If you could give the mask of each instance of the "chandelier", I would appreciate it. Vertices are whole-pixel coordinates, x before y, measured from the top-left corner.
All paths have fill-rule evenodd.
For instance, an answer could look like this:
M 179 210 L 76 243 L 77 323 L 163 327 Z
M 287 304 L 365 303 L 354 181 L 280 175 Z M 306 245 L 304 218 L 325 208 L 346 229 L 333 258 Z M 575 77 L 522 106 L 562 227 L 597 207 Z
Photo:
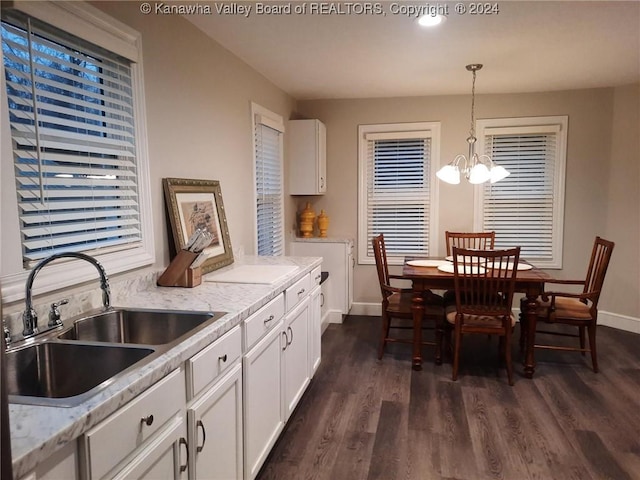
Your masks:
M 473 77 L 472 90 L 471 117 L 470 135 L 467 139 L 468 145 L 468 156 L 461 154 L 457 155 L 452 162 L 442 167 L 436 174 L 438 178 L 447 183 L 452 184 L 460 184 L 460 174 L 462 173 L 469 182 L 473 184 L 480 184 L 488 181 L 494 183 L 505 178 L 510 173 L 504 168 L 495 164 L 491 157 L 485 154 L 478 155 L 475 151 L 475 147 L 477 140 L 475 133 L 475 90 L 476 72 L 482 68 L 483 64 L 471 64 L 466 66 L 467 70 L 472 72 Z

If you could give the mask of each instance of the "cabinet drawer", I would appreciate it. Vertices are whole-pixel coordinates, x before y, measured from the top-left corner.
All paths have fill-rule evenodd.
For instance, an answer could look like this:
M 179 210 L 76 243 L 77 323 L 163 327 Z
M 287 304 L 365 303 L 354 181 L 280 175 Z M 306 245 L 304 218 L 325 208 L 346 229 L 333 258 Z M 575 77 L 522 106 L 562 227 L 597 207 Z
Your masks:
M 320 285 L 321 279 L 321 267 L 317 267 L 311 271 L 310 276 L 310 280 L 311 284 L 310 285 L 311 288 L 316 285 Z
M 199 394 L 203 389 L 221 374 L 229 369 L 242 354 L 241 331 L 240 326 L 236 326 L 231 330 L 195 355 L 186 362 L 187 374 L 187 386 L 189 394 L 189 399 L 193 398 Z
M 185 378 L 183 369 L 177 369 L 134 399 L 108 418 L 85 434 L 84 445 L 92 480 L 97 480 L 103 477 L 114 467 L 141 445 L 184 407 L 185 403 Z
M 244 322 L 245 328 L 245 351 L 247 351 L 267 332 L 281 319 L 284 314 L 285 308 L 285 302 L 284 295 L 282 294 L 272 300 L 251 316 Z
M 306 275 L 299 280 L 285 291 L 286 307 L 287 312 L 294 308 L 299 303 L 308 295 L 310 288 L 310 275 Z

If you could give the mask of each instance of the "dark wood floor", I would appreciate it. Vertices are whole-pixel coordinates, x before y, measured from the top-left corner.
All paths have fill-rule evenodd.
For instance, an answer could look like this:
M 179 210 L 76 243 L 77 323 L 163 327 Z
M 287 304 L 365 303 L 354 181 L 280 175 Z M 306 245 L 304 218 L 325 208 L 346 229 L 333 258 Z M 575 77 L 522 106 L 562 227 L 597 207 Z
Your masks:
M 497 366 L 497 341 L 484 336 L 466 337 L 458 382 L 451 382 L 451 363 L 435 366 L 431 361 L 433 350 L 425 346 L 424 354 L 429 360 L 418 373 L 411 370 L 410 345 L 392 344 L 381 362 L 377 360 L 376 349 L 380 318 L 349 316 L 342 325 L 331 324 L 322 338 L 322 364 L 259 475 L 259 480 L 314 479 L 342 480 L 363 479 L 470 480 L 493 479 L 581 479 L 640 479 L 640 335 L 600 326 L 598 332 L 600 374 L 593 373 L 588 358 L 572 352 L 536 351 L 538 366 L 533 380 L 523 378 L 517 345 L 513 348 L 516 373 L 515 386 L 508 386 L 505 371 Z

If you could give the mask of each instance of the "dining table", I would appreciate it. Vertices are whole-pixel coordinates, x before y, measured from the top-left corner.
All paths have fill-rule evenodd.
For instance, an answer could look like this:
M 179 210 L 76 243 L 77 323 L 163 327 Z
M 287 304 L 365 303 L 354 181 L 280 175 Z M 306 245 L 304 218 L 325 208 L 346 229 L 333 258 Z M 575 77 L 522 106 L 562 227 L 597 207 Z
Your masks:
M 413 317 L 412 368 L 420 371 L 422 367 L 422 356 L 421 352 L 422 334 L 421 326 L 424 310 L 424 292 L 431 290 L 454 290 L 454 279 L 452 258 L 416 257 L 405 257 L 401 278 L 412 281 L 412 307 Z M 524 323 L 520 328 L 525 328 L 524 335 L 524 373 L 526 378 L 532 378 L 535 371 L 535 363 L 534 350 L 537 319 L 538 298 L 544 290 L 544 284 L 555 279 L 547 273 L 524 259 L 520 259 L 521 268 L 517 269 L 515 284 L 515 292 L 523 293 L 526 299 L 522 305 L 523 309 Z

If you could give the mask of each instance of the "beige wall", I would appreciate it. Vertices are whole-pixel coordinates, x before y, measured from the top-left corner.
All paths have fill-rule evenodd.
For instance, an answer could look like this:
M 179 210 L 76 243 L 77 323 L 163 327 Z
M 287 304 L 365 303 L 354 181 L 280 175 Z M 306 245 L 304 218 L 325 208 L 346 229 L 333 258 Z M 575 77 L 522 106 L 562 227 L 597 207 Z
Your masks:
M 177 15 L 141 15 L 137 2 L 101 2 L 94 5 L 140 32 L 143 40 L 143 52 L 155 241 L 158 266 L 164 266 L 169 262 L 168 239 L 161 179 L 171 177 L 220 180 L 233 249 L 237 254 L 242 247 L 248 253 L 254 253 L 255 229 L 253 225 L 253 163 L 250 103 L 255 102 L 289 119 L 296 102 L 258 73 L 204 34 L 185 19 Z
M 638 294 L 639 204 L 636 193 L 635 200 L 626 202 L 614 178 L 625 174 L 612 171 L 612 153 L 633 152 L 636 156 L 625 160 L 636 173 L 624 179 L 628 189 L 638 190 L 637 148 L 612 146 L 612 139 L 634 137 L 626 130 L 638 132 L 637 101 L 630 106 L 633 89 L 595 89 L 589 90 L 507 95 L 478 95 L 476 99 L 477 118 L 489 118 L 558 115 L 569 115 L 564 244 L 564 269 L 556 274 L 565 278 L 584 278 L 594 236 L 599 235 L 615 240 L 619 246 L 613 257 L 620 257 L 611 267 L 612 274 L 604 288 L 610 293 L 604 297 L 601 308 L 621 314 L 639 317 Z M 465 153 L 469 126 L 470 96 L 430 97 L 344 100 L 299 101 L 298 113 L 308 118 L 319 118 L 327 125 L 328 191 L 324 197 L 310 198 L 316 210 L 325 209 L 331 218 L 330 236 L 357 238 L 357 125 L 362 124 L 427 121 L 441 121 L 441 164 L 447 163 L 458 153 Z M 439 238 L 443 239 L 445 230 L 469 230 L 473 228 L 473 188 L 468 184 L 453 186 L 440 183 L 438 195 Z M 374 265 L 356 265 L 354 279 L 354 301 L 367 303 L 380 301 Z M 616 278 L 636 295 L 619 296 L 614 301 L 610 292 L 617 287 L 611 279 Z M 627 259 L 623 260 L 620 251 L 636 252 Z M 443 255 L 445 247 L 442 239 L 437 252 Z
M 286 233 L 290 236 L 295 222 L 295 210 L 309 199 L 317 209 L 324 208 L 330 216 L 330 236 L 357 238 L 357 125 L 362 124 L 419 121 L 440 121 L 442 125 L 441 155 L 443 163 L 465 150 L 469 124 L 469 96 L 309 101 L 297 102 L 285 93 L 180 16 L 142 15 L 134 2 L 94 2 L 95 6 L 142 33 L 156 262 L 155 268 L 166 266 L 169 260 L 168 239 L 161 179 L 167 177 L 215 179 L 221 182 L 234 251 L 254 252 L 252 157 L 250 105 L 251 100 L 285 117 L 319 118 L 327 125 L 328 173 L 328 194 L 322 197 L 285 197 Z M 477 118 L 552 115 L 569 115 L 565 244 L 563 277 L 582 277 L 594 235 L 602 235 L 617 242 L 601 308 L 639 318 L 639 226 L 638 173 L 639 87 L 514 95 L 478 95 Z M 463 230 L 472 228 L 473 191 L 469 185 L 438 185 L 439 238 L 445 230 Z M 378 302 L 378 291 L 373 266 L 356 266 L 355 302 Z M 15 235 L 17 231 L 7 225 L 2 235 Z M 14 202 L 2 203 L 3 212 Z
M 605 235 L 615 240 L 616 244 L 607 276 L 608 287 L 603 291 L 602 306 L 619 313 L 637 317 L 640 310 L 640 191 L 639 187 L 640 173 L 640 84 L 614 89 L 611 152 L 611 166 L 609 176 L 609 191 L 606 214 Z M 621 309 L 615 309 L 614 305 L 620 305 Z

